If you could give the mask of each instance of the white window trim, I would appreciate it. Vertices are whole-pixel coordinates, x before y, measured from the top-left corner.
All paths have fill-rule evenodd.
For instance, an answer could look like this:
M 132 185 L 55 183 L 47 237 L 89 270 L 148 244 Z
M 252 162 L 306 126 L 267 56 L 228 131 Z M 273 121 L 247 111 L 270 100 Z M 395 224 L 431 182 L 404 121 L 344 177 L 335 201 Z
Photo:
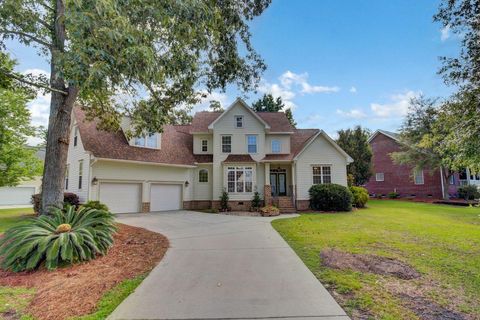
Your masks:
M 204 152 L 208 152 L 208 140 L 204 139 L 202 139 L 201 142 L 201 151 Z M 205 147 L 206 150 L 204 150 L 204 146 Z M 206 142 L 205 145 L 204 144 L 204 142 Z
M 424 177 L 424 171 L 422 170 L 415 170 L 414 173 L 414 184 L 417 185 L 423 185 L 425 184 Z M 420 174 L 421 172 L 421 182 L 418 182 L 417 184 L 417 174 Z
M 277 154 L 278 152 L 278 154 L 282 153 L 282 144 L 281 140 L 275 139 L 274 138 L 271 142 L 271 152 Z M 278 151 L 274 151 L 274 146 L 273 148 L 274 142 L 278 142 L 279 148 L 279 150 Z
M 241 166 L 232 165 L 228 166 L 224 166 L 224 187 L 227 192 L 231 195 L 250 195 L 254 193 L 256 188 L 256 171 L 255 166 Z M 237 192 L 236 189 L 237 189 L 236 172 L 237 169 L 243 169 L 245 173 L 246 168 L 251 168 L 248 170 L 251 170 L 252 174 L 252 191 L 250 192 L 242 191 L 244 192 Z M 234 168 L 235 176 L 235 192 L 228 192 L 228 174 L 229 170 L 233 170 L 230 168 Z M 245 190 L 245 186 L 246 182 L 244 179 L 243 184 L 243 190 Z
M 321 167 L 321 171 L 320 176 L 321 183 L 319 184 L 325 184 L 324 179 L 324 175 L 323 168 L 325 167 L 329 167 L 330 169 L 330 182 L 328 183 L 333 183 L 333 175 L 332 164 L 313 164 L 312 166 L 311 164 L 312 184 L 312 185 L 316 185 L 318 184 L 314 182 L 314 178 L 313 169 L 315 167 Z
M 232 139 L 232 135 L 221 135 L 221 152 L 225 154 L 229 154 L 232 153 L 232 146 L 233 142 Z M 224 152 L 223 149 L 224 144 L 223 143 L 223 137 L 230 137 L 230 152 Z
M 198 183 L 203 184 L 208 184 L 209 182 L 209 170 L 205 168 L 201 168 L 198 172 Z M 200 181 L 200 174 L 202 171 L 206 171 L 207 173 L 207 181 Z
M 78 145 L 78 126 L 76 126 L 75 125 L 74 130 L 73 145 L 75 149 Z
M 254 134 L 250 134 L 246 135 L 246 152 L 249 154 L 257 154 L 258 152 L 258 135 Z M 248 138 L 250 137 L 255 137 L 255 147 L 256 151 L 254 152 L 249 152 L 249 145 Z
M 383 182 L 385 181 L 385 177 L 383 172 L 379 172 L 375 174 L 375 181 L 378 182 Z M 382 176 L 382 177 L 380 180 L 379 177 L 380 173 Z
M 153 136 L 155 136 L 156 140 L 156 146 L 154 147 L 148 146 L 148 144 L 147 139 L 149 138 L 149 134 L 144 135 L 142 136 L 134 137 L 133 140 L 134 138 L 133 146 L 141 148 L 154 149 L 158 149 L 159 143 L 158 138 L 159 140 L 159 135 L 158 133 L 154 133 Z M 139 138 L 143 138 L 144 140 L 144 145 L 137 145 L 136 143 L 136 139 Z
M 78 161 L 78 189 L 81 190 L 82 190 L 84 185 L 83 172 L 84 167 L 83 164 L 83 159 Z
M 244 116 L 242 115 L 235 115 L 234 118 L 234 127 L 238 129 L 240 129 L 244 128 Z M 237 126 L 238 124 L 237 119 L 240 118 L 241 120 L 241 126 Z

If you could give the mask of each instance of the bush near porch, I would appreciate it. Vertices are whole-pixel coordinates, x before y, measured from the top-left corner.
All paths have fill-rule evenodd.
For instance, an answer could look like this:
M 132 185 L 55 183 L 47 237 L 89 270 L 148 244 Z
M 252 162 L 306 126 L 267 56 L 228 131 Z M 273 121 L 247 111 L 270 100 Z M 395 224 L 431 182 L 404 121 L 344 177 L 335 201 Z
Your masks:
M 304 214 L 297 218 L 276 220 L 271 223 L 310 269 L 354 319 L 427 319 L 426 314 L 419 316 L 420 311 L 426 312 L 436 306 L 440 310 L 456 312 L 454 319 L 480 319 L 480 207 L 458 207 L 401 201 L 370 200 L 368 208 L 347 213 Z M 348 269 L 336 269 L 325 266 L 320 258 L 320 253 L 331 249 L 346 253 L 363 254 L 392 258 L 413 268 L 421 274 L 420 278 L 406 280 L 395 277 Z M 428 319 L 446 319 L 437 314 Z

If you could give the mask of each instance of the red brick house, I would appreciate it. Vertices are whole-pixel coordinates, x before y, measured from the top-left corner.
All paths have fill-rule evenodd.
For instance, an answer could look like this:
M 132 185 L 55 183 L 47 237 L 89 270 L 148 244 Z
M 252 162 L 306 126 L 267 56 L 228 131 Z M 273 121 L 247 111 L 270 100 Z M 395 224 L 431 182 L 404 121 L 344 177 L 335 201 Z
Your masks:
M 376 130 L 368 140 L 373 152 L 373 175 L 365 186 L 371 195 L 376 196 L 385 196 L 392 192 L 396 192 L 402 197 L 435 198 L 442 198 L 442 182 L 439 170 L 434 170 L 426 169 L 417 171 L 411 166 L 395 164 L 389 155 L 393 152 L 400 151 L 400 144 L 398 140 L 398 134 L 382 130 Z

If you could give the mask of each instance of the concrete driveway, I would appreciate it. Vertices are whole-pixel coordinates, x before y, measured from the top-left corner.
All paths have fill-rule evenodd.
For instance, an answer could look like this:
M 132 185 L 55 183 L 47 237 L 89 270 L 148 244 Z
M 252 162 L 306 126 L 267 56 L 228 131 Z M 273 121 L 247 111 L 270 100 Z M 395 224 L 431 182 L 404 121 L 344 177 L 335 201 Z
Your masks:
M 230 216 L 186 211 L 121 215 L 117 219 L 122 223 L 145 228 L 163 234 L 169 238 L 171 246 L 160 263 L 131 295 L 118 306 L 108 319 L 323 319 L 342 320 L 349 319 L 341 308 L 270 224 L 271 218 Z

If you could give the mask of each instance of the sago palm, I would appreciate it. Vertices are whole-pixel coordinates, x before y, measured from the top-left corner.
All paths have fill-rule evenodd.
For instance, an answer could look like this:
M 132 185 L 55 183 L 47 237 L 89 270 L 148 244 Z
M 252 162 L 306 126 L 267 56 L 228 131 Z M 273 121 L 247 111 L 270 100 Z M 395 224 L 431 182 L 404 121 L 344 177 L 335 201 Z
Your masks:
M 4 236 L 0 241 L 0 256 L 2 268 L 16 272 L 37 269 L 43 264 L 50 270 L 62 266 L 93 259 L 98 255 L 104 255 L 113 243 L 113 235 L 116 230 L 113 215 L 107 211 L 81 207 L 78 211 L 72 206 L 68 206 L 64 209 L 54 209 L 51 214 L 29 219 L 18 225 L 13 227 L 6 231 Z

